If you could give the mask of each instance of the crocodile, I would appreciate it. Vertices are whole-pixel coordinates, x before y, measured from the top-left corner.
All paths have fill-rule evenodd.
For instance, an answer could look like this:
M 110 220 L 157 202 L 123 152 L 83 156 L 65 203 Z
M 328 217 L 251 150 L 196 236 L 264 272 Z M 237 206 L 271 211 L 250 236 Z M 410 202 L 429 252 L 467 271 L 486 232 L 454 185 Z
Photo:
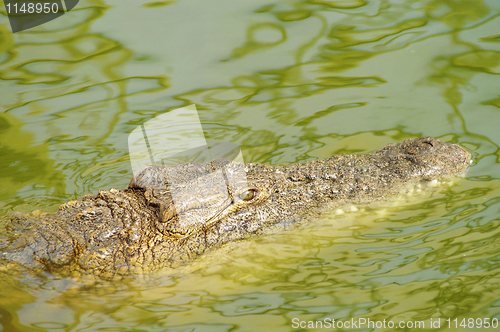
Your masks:
M 100 275 L 126 275 L 182 266 L 208 251 L 228 243 L 259 235 L 279 232 L 311 220 L 330 210 L 350 204 L 366 204 L 385 201 L 422 182 L 434 181 L 464 173 L 471 164 L 471 154 L 460 146 L 429 137 L 407 139 L 402 142 L 390 144 L 372 153 L 349 155 L 335 155 L 326 159 L 279 167 L 252 163 L 246 164 L 220 159 L 204 164 L 191 163 L 169 167 L 151 166 L 135 175 L 127 188 L 104 190 L 61 205 L 58 211 L 52 214 L 37 211 L 27 215 L 14 216 L 3 239 L 0 250 L 0 259 L 28 268 L 52 272 L 68 270 Z M 184 188 L 182 199 L 172 200 L 175 185 Z M 242 181 L 232 181 L 232 186 L 228 185 L 227 176 L 243 172 Z M 173 170 L 176 174 L 175 183 L 165 175 Z

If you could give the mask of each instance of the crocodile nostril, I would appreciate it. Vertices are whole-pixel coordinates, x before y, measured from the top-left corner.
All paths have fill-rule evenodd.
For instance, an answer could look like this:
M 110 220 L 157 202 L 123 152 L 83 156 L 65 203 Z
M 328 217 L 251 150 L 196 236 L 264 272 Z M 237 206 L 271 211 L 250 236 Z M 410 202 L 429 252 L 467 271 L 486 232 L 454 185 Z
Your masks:
M 427 144 L 433 147 L 434 145 L 429 141 L 425 141 L 422 143 Z

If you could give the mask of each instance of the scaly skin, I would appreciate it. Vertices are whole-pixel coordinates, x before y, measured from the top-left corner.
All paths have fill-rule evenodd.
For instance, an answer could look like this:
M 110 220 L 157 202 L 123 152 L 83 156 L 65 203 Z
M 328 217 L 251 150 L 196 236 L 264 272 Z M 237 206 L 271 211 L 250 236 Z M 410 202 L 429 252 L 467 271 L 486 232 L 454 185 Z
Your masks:
M 471 163 L 471 154 L 459 146 L 430 138 L 418 138 L 392 144 L 370 154 L 333 156 L 327 159 L 281 167 L 256 164 L 241 164 L 220 159 L 207 164 L 185 164 L 173 168 L 150 167 L 138 174 L 131 182 L 128 189 L 101 191 L 96 195 L 87 195 L 78 200 L 63 204 L 55 214 L 38 214 L 14 218 L 8 238 L 0 255 L 3 259 L 31 268 L 53 271 L 59 270 L 80 271 L 100 275 L 123 275 L 182 265 L 209 250 L 230 242 L 258 235 L 276 232 L 310 219 L 329 209 L 348 204 L 362 204 L 387 200 L 402 192 L 406 188 L 422 181 L 429 181 L 463 173 Z M 232 181 L 237 184 L 227 188 L 229 196 L 224 197 L 210 182 L 219 183 L 223 171 L 226 176 L 244 168 L 248 188 L 243 181 Z M 175 170 L 176 181 L 190 192 L 174 207 L 169 191 L 177 184 L 164 184 L 164 174 Z M 155 189 L 161 184 L 165 189 Z

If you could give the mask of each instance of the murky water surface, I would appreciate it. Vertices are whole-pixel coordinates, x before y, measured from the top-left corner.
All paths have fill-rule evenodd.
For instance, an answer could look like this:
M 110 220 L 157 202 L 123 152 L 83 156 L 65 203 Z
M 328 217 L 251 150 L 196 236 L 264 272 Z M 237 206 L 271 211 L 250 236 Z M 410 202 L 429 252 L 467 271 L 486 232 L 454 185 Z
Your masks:
M 409 137 L 432 136 L 462 145 L 474 154 L 474 164 L 465 177 L 448 186 L 376 209 L 325 217 L 313 224 L 281 234 L 245 241 L 205 256 L 186 268 L 112 282 L 7 271 L 0 273 L 0 323 L 4 331 L 283 331 L 311 328 L 310 322 L 359 321 L 425 322 L 425 330 L 475 330 L 479 322 L 500 320 L 500 171 L 499 156 L 500 130 L 500 2 L 496 0 L 416 0 L 202 1 L 118 1 L 82 0 L 74 10 L 51 23 L 12 35 L 4 10 L 0 19 L 0 204 L 3 229 L 14 211 L 55 210 L 63 202 L 102 189 L 126 187 L 132 176 L 127 147 L 127 135 L 137 126 L 170 109 L 196 103 L 206 137 L 240 144 L 246 161 L 280 165 L 317 159 L 340 153 L 364 153 Z M 392 331 L 396 329 L 364 325 L 343 330 Z

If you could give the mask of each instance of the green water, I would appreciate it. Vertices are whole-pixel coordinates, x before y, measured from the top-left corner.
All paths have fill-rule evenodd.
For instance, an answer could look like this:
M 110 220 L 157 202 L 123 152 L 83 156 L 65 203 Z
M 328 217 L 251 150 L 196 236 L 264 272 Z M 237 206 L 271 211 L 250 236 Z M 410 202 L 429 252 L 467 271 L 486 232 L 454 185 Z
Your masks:
M 126 187 L 132 176 L 127 147 L 127 135 L 139 125 L 171 109 L 196 103 L 206 137 L 239 144 L 245 161 L 281 165 L 326 157 L 338 153 L 365 153 L 408 137 L 431 136 L 462 145 L 474 154 L 474 164 L 465 177 L 448 186 L 382 208 L 326 217 L 308 226 L 281 234 L 241 242 L 203 257 L 186 268 L 111 282 L 3 271 L 0 275 L 0 324 L 4 331 L 281 331 L 300 330 L 293 321 L 361 320 L 404 322 L 424 321 L 425 329 L 400 328 L 399 331 L 478 331 L 475 324 L 460 328 L 463 319 L 500 319 L 500 154 L 500 2 L 496 0 L 416 0 L 202 1 L 81 0 L 75 9 L 55 21 L 12 35 L 5 10 L 0 15 L 0 214 L 2 230 L 14 211 L 54 210 L 65 201 L 102 189 Z M 343 331 L 391 331 L 396 329 L 363 326 L 359 328 L 327 329 Z M 430 328 L 431 320 L 441 322 L 440 328 Z

